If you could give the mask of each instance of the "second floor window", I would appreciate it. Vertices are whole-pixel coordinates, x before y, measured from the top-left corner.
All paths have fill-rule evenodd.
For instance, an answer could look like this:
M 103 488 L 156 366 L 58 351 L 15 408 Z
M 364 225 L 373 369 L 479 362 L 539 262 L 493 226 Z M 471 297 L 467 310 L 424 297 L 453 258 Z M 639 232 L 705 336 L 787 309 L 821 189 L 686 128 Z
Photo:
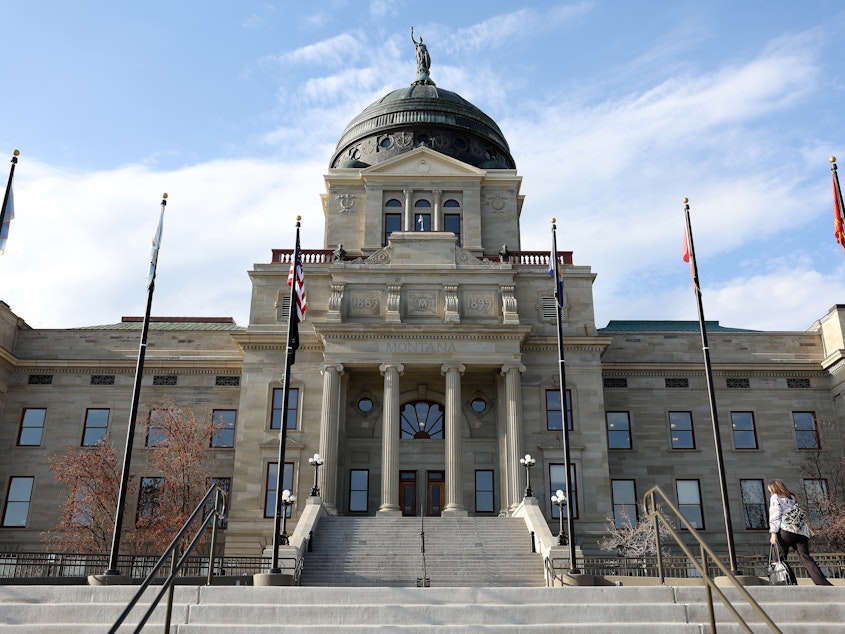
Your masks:
M 23 412 L 17 445 L 22 446 L 41 446 L 44 425 L 46 416 L 46 409 L 42 408 L 25 408 Z
M 695 449 L 695 441 L 691 412 L 669 412 L 670 433 L 672 449 Z
M 792 412 L 793 421 L 795 432 L 797 449 L 821 449 L 818 427 L 814 412 Z
M 299 392 L 299 388 L 289 388 L 287 410 L 284 417 L 286 422 L 286 429 L 297 429 L 297 424 L 298 412 Z M 272 395 L 272 409 L 270 429 L 281 429 L 281 424 L 283 404 L 283 388 L 274 388 Z
M 92 409 L 87 409 L 83 433 L 82 446 L 92 446 L 102 442 L 105 438 L 108 429 L 109 409 Z
M 560 389 L 550 389 L 546 391 L 546 408 L 547 430 L 554 431 L 558 431 L 562 430 L 562 414 L 560 394 Z M 572 407 L 571 390 L 567 389 L 565 394 L 566 402 L 566 411 L 567 429 L 571 431 L 573 429 L 572 416 Z
M 734 441 L 734 445 L 736 449 L 757 449 L 756 427 L 753 412 L 744 411 L 746 412 L 731 412 L 732 429 Z
M 211 448 L 230 448 L 234 446 L 234 438 L 237 410 L 231 410 L 213 409 L 212 419 L 217 428 L 217 433 L 211 438 Z
M 606 412 L 608 446 L 609 449 L 632 449 L 630 421 L 628 412 Z

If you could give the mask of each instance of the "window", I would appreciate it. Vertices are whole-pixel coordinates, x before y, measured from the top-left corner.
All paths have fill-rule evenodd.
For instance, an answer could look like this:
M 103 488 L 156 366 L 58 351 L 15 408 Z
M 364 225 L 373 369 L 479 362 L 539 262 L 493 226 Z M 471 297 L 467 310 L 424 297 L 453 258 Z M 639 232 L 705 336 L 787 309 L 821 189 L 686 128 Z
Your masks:
M 298 412 L 299 388 L 289 388 L 287 410 L 285 418 L 287 429 L 296 429 L 297 425 Z M 273 402 L 270 429 L 280 429 L 283 404 L 283 388 L 273 388 Z
M 560 391 L 559 389 L 546 390 L 546 407 L 547 429 L 553 431 L 562 431 Z M 572 408 L 571 390 L 566 389 L 566 411 L 567 429 L 571 431 L 573 429 Z
M 110 409 L 87 409 L 83 431 L 82 446 L 93 446 L 103 441 L 106 435 L 108 427 L 108 422 Z
M 792 412 L 792 416 L 795 430 L 797 449 L 820 449 L 820 439 L 815 414 L 814 412 Z
M 603 388 L 613 388 L 624 389 L 628 387 L 627 381 L 627 377 L 604 377 L 603 380 Z
M 726 378 L 726 387 L 729 389 L 750 389 L 750 378 L 732 378 L 728 377 L 730 378 Z
M 90 385 L 115 385 L 115 375 L 92 375 L 90 378 Z
M 211 448 L 230 448 L 234 446 L 234 438 L 237 410 L 229 410 L 217 409 L 213 411 L 212 420 L 217 426 L 217 432 L 212 438 L 210 444 Z
M 768 529 L 767 504 L 766 493 L 763 480 L 759 479 L 742 479 L 740 483 L 744 514 L 745 528 L 751 530 Z
M 810 389 L 811 387 L 810 378 L 787 378 L 787 387 L 790 389 Z
M 395 231 L 402 231 L 402 213 L 386 213 L 384 221 L 384 238 L 383 245 L 387 246 L 391 234 Z
M 349 512 L 368 512 L 368 487 L 369 473 L 367 469 L 351 469 L 350 474 Z
M 153 386 L 177 386 L 177 375 L 163 375 L 161 376 L 153 376 Z
M 137 522 L 154 522 L 157 518 L 159 514 L 163 481 L 163 477 L 142 477 L 138 498 L 138 503 L 136 519 Z
M 731 412 L 732 427 L 735 449 L 758 449 L 756 434 L 756 430 L 753 412 Z
M 827 480 L 823 479 L 803 479 L 804 492 L 807 500 L 807 507 L 808 523 L 811 525 L 818 522 L 821 512 L 819 507 L 823 508 L 828 498 L 828 491 Z
M 689 388 L 689 378 L 665 378 L 665 387 L 669 389 L 680 389 Z
M 437 402 L 419 400 L 406 403 L 402 406 L 400 416 L 400 439 L 444 439 L 444 419 L 442 407 Z
M 475 509 L 476 513 L 490 513 L 494 512 L 494 474 L 493 470 L 475 470 Z
M 546 499 L 551 503 L 551 496 L 556 494 L 557 489 L 565 491 L 573 512 L 573 520 L 578 518 L 577 490 L 576 469 L 575 464 L 570 464 L 570 471 L 571 475 L 569 488 L 566 487 L 565 468 L 563 464 L 549 464 L 549 481 L 550 485 L 549 494 Z M 559 519 L 560 515 L 559 507 L 556 504 L 551 504 L 551 516 L 554 519 Z M 567 505 L 564 505 L 563 512 L 564 519 L 566 517 Z
M 215 381 L 215 386 L 220 387 L 240 387 L 240 376 L 216 376 Z
M 692 421 L 691 412 L 669 412 L 670 435 L 672 449 L 695 449 L 695 444 L 694 431 Z
M 702 503 L 701 505 L 700 484 L 697 479 L 695 480 L 676 480 L 676 487 L 679 510 L 692 527 L 698 529 L 704 529 Z
M 41 446 L 44 424 L 46 416 L 46 409 L 42 408 L 24 408 L 17 444 L 19 446 Z
M 166 410 L 160 409 L 154 409 L 150 411 L 147 423 L 147 433 L 145 445 L 149 447 L 154 447 L 166 444 L 167 436 L 166 431 L 163 424 L 167 414 Z
M 39 374 L 33 375 L 28 375 L 28 385 L 52 385 L 53 381 L 53 375 Z
M 265 491 L 264 518 L 275 518 L 276 492 L 278 474 L 278 462 L 272 462 L 267 464 L 267 475 Z M 293 474 L 294 464 L 287 461 L 284 465 L 282 484 L 282 490 L 288 490 L 293 491 Z M 291 517 L 291 506 L 286 507 L 286 517 Z
M 206 492 L 214 485 L 217 485 L 221 487 L 228 498 L 231 490 L 231 478 L 227 477 L 210 477 L 206 479 Z M 206 518 L 210 513 L 214 512 L 215 504 L 215 496 L 213 495 L 206 504 L 204 511 L 203 518 Z M 223 529 L 227 528 L 227 520 L 224 518 L 219 518 L 217 521 L 218 528 Z M 227 508 L 230 503 L 230 499 L 226 499 Z
M 638 522 L 638 511 L 635 484 L 635 480 L 611 480 L 613 507 L 613 513 L 615 525 L 619 528 L 623 528 L 636 526 Z
M 98 479 L 86 477 L 77 478 L 71 491 L 73 502 L 71 524 L 77 526 L 92 526 L 94 519 L 94 502 L 99 499 L 97 488 Z
M 390 208 L 402 208 L 403 206 L 400 200 L 396 199 L 391 199 L 386 202 L 385 207 Z
M 7 527 L 25 527 L 27 522 L 28 515 L 34 483 L 34 477 L 11 476 L 9 484 L 3 518 L 2 526 Z
M 629 412 L 606 412 L 608 443 L 608 449 L 632 449 L 629 415 Z
M 461 247 L 461 215 L 458 213 L 444 213 L 444 231 L 454 233 L 456 237 L 456 244 Z

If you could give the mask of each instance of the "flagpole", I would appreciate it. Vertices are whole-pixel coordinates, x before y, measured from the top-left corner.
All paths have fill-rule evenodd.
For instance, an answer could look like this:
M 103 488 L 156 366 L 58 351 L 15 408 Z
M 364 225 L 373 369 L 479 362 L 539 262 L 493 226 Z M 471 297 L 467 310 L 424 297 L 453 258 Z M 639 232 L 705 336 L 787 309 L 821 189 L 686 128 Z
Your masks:
M 834 187 L 834 201 L 836 206 L 836 210 L 838 214 L 838 226 L 835 225 L 836 235 L 836 239 L 845 250 L 845 205 L 843 205 L 843 201 L 835 156 L 831 156 L 829 160 L 831 164 L 831 169 Z
M 554 272 L 554 294 L 556 305 L 557 340 L 559 355 L 560 393 L 562 416 L 562 445 L 564 456 L 564 465 L 566 488 L 565 496 L 566 502 L 568 543 L 569 549 L 569 567 L 568 574 L 573 575 L 580 574 L 580 570 L 577 568 L 572 499 L 571 493 L 574 488 L 571 479 L 571 462 L 569 440 L 569 428 L 568 410 L 566 406 L 566 380 L 564 350 L 561 310 L 564 300 L 561 294 L 561 287 L 559 275 L 556 239 L 556 219 L 552 218 L 552 246 L 550 266 Z
M 109 564 L 109 568 L 103 574 L 107 576 L 116 576 L 121 574 L 118 568 L 118 558 L 122 526 L 124 515 L 130 472 L 130 465 L 134 442 L 135 426 L 139 405 L 139 400 L 143 373 L 155 279 L 158 250 L 161 238 L 163 218 L 167 200 L 167 193 L 162 196 L 160 220 L 153 241 L 150 271 L 148 281 L 148 293 L 137 362 L 131 407 L 128 424 L 121 478 Z
M 707 384 L 719 479 L 730 567 L 731 573 L 735 575 L 743 574 L 738 570 L 729 506 L 724 464 L 714 387 L 710 354 L 710 349 L 707 336 L 697 264 L 695 255 L 690 215 L 690 208 L 688 198 L 683 199 L 691 271 L 693 276 L 694 291 L 696 296 Z
M 6 188 L 2 204 L 2 208 L 0 208 L 0 228 L 2 225 L 5 220 L 7 206 L 10 195 L 13 178 L 16 166 L 18 161 L 19 151 L 15 148 L 11 161 L 11 166 Z
M 292 264 L 294 275 L 291 285 L 290 304 L 288 322 L 285 371 L 283 381 L 282 406 L 281 410 L 276 489 L 273 532 L 273 550 L 270 574 L 282 574 L 279 565 L 279 550 L 281 541 L 282 503 L 284 464 L 287 433 L 287 413 L 289 400 L 291 367 L 294 362 L 296 348 L 298 347 L 298 319 L 296 297 L 297 290 L 296 269 L 300 260 L 300 224 L 301 216 L 297 216 L 295 249 Z

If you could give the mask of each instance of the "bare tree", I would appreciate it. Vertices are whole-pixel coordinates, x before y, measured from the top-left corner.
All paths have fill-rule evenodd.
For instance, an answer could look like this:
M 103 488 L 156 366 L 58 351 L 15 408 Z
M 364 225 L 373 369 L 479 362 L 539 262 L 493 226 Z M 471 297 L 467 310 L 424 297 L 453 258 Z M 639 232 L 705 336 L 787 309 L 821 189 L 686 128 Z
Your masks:
M 619 511 L 619 519 L 606 518 L 605 527 L 607 531 L 607 536 L 600 540 L 599 545 L 602 549 L 616 551 L 619 556 L 628 557 L 642 557 L 657 554 L 655 536 L 654 521 L 650 519 L 637 520 L 637 518 L 632 518 L 624 508 Z M 671 534 L 663 522 L 659 522 L 659 532 L 661 543 L 661 554 L 669 554 L 669 545 L 672 539 Z M 641 505 L 640 512 L 643 517 L 647 514 Z

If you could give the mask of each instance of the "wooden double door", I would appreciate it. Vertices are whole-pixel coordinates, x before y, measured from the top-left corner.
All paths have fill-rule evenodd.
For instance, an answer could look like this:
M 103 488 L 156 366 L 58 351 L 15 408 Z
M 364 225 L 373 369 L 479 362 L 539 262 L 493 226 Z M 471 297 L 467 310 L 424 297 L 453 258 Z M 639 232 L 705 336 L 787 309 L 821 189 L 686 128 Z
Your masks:
M 403 516 L 418 516 L 423 508 L 426 516 L 440 516 L 444 505 L 445 487 L 445 473 L 441 471 L 428 471 L 424 472 L 412 471 L 400 471 L 399 496 Z M 425 493 L 421 498 L 418 493 Z

